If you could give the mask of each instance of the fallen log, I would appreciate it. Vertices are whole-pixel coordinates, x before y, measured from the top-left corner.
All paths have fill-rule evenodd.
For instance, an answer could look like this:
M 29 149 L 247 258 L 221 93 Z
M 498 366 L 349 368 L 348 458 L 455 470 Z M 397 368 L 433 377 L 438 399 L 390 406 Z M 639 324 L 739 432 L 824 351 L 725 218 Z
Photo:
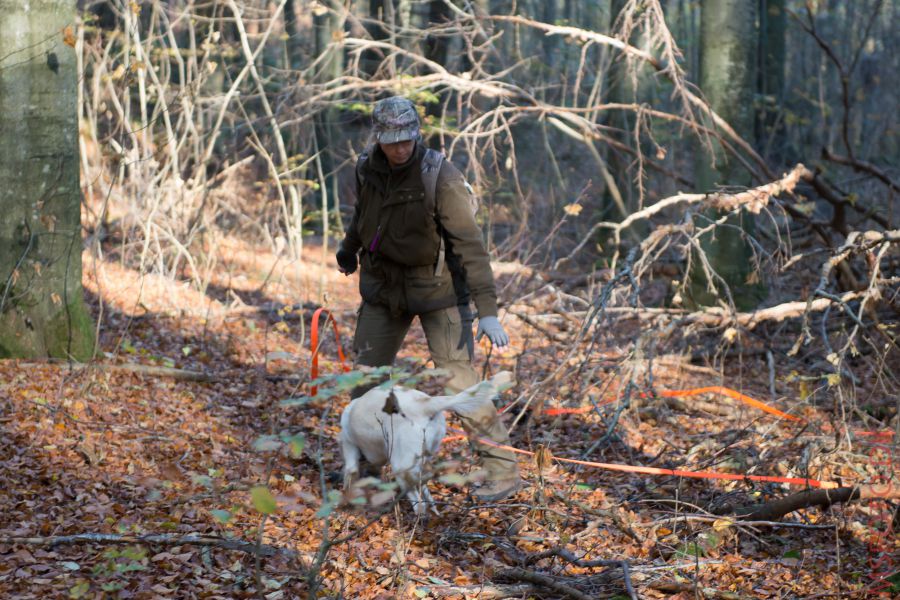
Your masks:
M 869 484 L 858 486 L 829 489 L 806 490 L 774 501 L 734 508 L 729 505 L 723 506 L 716 510 L 717 514 L 733 514 L 743 521 L 772 521 L 777 520 L 794 511 L 815 506 L 824 509 L 838 503 L 847 503 L 858 500 L 900 500 L 900 482 L 886 482 L 882 484 Z
M 0 544 L 21 545 L 30 545 L 52 547 L 63 545 L 98 544 L 103 545 L 133 545 L 137 544 L 167 546 L 180 546 L 185 545 L 208 546 L 237 551 L 264 557 L 280 555 L 302 560 L 310 559 L 293 550 L 275 546 L 219 537 L 212 535 L 195 534 L 181 535 L 162 534 L 126 535 L 95 533 L 84 533 L 68 535 L 36 537 L 18 536 L 0 536 Z

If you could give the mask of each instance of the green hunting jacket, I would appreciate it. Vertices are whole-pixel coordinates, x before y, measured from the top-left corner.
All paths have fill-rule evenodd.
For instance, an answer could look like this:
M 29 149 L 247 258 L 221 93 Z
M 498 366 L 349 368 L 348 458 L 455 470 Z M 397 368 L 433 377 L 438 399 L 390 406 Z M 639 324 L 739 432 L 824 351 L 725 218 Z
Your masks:
M 481 229 L 475 221 L 463 174 L 447 160 L 443 161 L 438 175 L 433 213 L 429 214 L 422 177 L 422 161 L 426 148 L 419 142 L 409 163 L 392 169 L 377 144 L 359 158 L 356 181 L 357 202 L 342 244 L 344 250 L 360 254 L 360 294 L 366 302 L 387 306 L 395 313 L 421 314 L 467 302 L 470 295 L 481 317 L 497 315 L 496 291 L 488 253 L 483 242 Z M 444 236 L 447 254 L 445 267 L 436 277 L 435 268 L 438 261 L 440 235 Z

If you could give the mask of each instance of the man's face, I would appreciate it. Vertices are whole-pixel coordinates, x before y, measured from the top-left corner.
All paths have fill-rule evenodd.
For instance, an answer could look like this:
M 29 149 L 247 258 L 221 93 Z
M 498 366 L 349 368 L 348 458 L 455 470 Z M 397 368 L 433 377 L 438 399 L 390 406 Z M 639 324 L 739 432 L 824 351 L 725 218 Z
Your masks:
M 394 167 L 404 164 L 409 160 L 413 152 L 415 145 L 415 140 L 405 141 L 387 144 L 380 143 L 379 146 L 387 158 L 390 165 Z

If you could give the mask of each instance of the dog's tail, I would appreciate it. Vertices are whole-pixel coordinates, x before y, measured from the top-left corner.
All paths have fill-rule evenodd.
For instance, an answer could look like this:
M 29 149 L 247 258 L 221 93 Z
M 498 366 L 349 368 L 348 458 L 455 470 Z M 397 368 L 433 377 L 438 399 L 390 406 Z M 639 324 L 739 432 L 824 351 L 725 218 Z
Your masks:
M 511 373 L 504 371 L 497 374 L 490 379 L 474 385 L 453 396 L 436 396 L 428 399 L 422 403 L 421 408 L 426 416 L 430 418 L 439 413 L 448 410 L 463 415 L 474 411 L 498 393 L 501 388 L 513 382 L 513 378 Z

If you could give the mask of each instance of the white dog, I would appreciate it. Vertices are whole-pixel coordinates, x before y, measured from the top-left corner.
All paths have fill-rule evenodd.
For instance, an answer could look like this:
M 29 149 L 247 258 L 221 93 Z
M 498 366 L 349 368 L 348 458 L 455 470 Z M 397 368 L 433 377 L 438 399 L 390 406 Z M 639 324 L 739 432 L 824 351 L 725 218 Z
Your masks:
M 430 396 L 417 390 L 398 387 L 387 389 L 376 388 L 353 400 L 342 412 L 340 441 L 344 460 L 344 490 L 349 491 L 359 476 L 359 460 L 361 455 L 374 466 L 379 467 L 389 463 L 395 476 L 412 503 L 417 514 L 422 514 L 427 506 L 434 506 L 430 493 L 421 480 L 425 460 L 437 453 L 446 432 L 446 422 L 443 411 L 450 410 L 463 416 L 486 403 L 490 403 L 501 387 L 513 381 L 509 372 L 501 372 L 489 380 L 475 385 L 453 396 Z

